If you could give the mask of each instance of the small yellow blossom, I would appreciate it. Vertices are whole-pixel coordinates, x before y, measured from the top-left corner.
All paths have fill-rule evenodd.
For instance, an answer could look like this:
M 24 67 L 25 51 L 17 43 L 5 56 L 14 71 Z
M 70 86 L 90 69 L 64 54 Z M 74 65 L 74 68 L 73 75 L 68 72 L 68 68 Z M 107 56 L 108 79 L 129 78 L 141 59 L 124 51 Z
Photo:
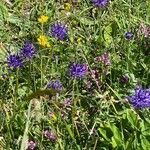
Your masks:
M 43 15 L 38 18 L 38 22 L 42 23 L 42 24 L 47 22 L 48 20 L 48 16 Z
M 40 45 L 44 47 L 50 47 L 50 45 L 46 36 L 42 35 L 40 35 L 38 39 L 37 39 Z
M 80 38 L 78 38 L 77 41 L 77 42 L 80 46 L 82 39 Z
M 54 121 L 58 120 L 57 119 L 57 117 L 52 111 L 49 115 L 50 119 Z
M 70 11 L 72 7 L 73 6 L 69 3 L 65 3 L 64 6 L 64 10 L 66 11 Z

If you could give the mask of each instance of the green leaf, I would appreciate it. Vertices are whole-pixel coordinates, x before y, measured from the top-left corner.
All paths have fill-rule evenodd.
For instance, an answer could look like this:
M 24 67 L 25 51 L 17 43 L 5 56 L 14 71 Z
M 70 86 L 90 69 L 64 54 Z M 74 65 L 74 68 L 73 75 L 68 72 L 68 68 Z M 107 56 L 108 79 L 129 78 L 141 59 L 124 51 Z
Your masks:
M 82 18 L 84 17 L 80 18 L 79 19 L 79 20 L 82 24 L 90 26 L 90 25 L 94 25 L 98 23 L 98 21 L 94 21 L 89 19 L 90 18 L 84 18 L 86 17 Z
M 127 141 L 125 143 L 125 149 L 128 150 L 132 150 L 133 144 L 132 142 L 134 141 L 134 135 L 130 137 L 129 137 Z
M 100 127 L 99 129 L 98 129 L 100 133 L 103 137 L 105 140 L 109 141 L 111 140 L 107 137 L 106 133 L 107 134 L 105 129 Z
M 21 27 L 22 25 L 22 20 L 18 17 L 14 15 L 13 16 L 10 12 L 9 15 L 7 19 L 7 21 L 11 23 L 16 25 L 17 26 Z
M 69 134 L 74 141 L 75 141 L 74 135 L 71 129 L 71 125 L 67 125 L 66 123 L 66 128 Z
M 133 128 L 138 126 L 138 118 L 134 111 L 130 109 L 127 109 L 126 112 L 128 121 L 129 121 Z
M 107 26 L 106 26 L 104 30 L 104 38 L 105 42 L 104 40 L 106 47 L 109 47 L 112 42 L 112 39 L 113 41 L 111 34 L 112 36 L 112 29 L 111 24 Z
M 0 3 L 0 24 L 6 17 L 7 19 L 8 14 L 8 10 L 6 6 L 1 2 Z
M 141 136 L 141 145 L 144 150 L 146 150 L 150 149 L 150 141 L 147 139 L 145 138 L 147 137 Z
M 81 150 L 79 145 L 78 145 L 74 136 L 74 134 L 71 129 L 71 125 L 69 124 L 70 125 L 66 124 L 66 128 L 69 134 L 76 145 L 77 149 L 77 150 Z
M 116 124 L 110 123 L 109 122 L 108 126 L 111 130 L 113 133 L 112 141 L 112 145 L 115 149 L 116 146 L 121 146 L 122 144 L 122 138 L 121 131 L 114 125 Z
M 141 122 L 140 120 L 140 126 L 142 134 L 142 135 L 147 136 L 149 136 L 150 134 L 150 123 L 142 120 Z

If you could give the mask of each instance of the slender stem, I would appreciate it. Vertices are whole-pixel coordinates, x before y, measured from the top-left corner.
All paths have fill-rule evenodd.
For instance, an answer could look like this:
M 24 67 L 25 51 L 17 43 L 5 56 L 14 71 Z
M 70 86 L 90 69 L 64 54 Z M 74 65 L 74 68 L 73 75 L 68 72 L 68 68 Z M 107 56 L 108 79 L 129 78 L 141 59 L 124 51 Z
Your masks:
M 16 79 L 15 77 L 16 82 L 14 96 L 15 96 L 14 101 L 14 108 L 16 105 L 18 94 L 18 89 L 19 81 L 18 83 L 19 73 L 19 69 L 17 67 L 16 74 Z

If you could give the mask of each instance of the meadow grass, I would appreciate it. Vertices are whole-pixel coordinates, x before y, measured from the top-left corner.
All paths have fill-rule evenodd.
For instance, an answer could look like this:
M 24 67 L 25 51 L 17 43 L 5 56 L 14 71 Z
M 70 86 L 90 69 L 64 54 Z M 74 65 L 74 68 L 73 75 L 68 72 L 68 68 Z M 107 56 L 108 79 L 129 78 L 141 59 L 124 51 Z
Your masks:
M 0 3 L 0 150 L 31 150 L 35 149 L 42 150 L 140 150 L 149 150 L 150 144 L 150 119 L 149 108 L 135 108 L 127 97 L 133 94 L 135 88 L 138 86 L 148 89 L 150 84 L 150 0 L 112 0 L 104 7 L 97 8 L 90 0 L 59 1 L 53 0 L 3 0 Z M 24 63 L 22 67 L 9 66 L 8 59 L 11 54 L 20 54 L 23 48 L 24 43 L 30 41 L 34 46 L 36 52 L 32 58 L 23 58 Z M 68 31 L 64 40 L 61 40 L 51 34 L 51 26 L 57 22 L 62 23 Z M 73 69 L 72 63 L 78 64 L 78 71 Z M 146 100 L 150 107 L 150 95 Z M 131 38 L 126 37 L 128 32 L 131 32 Z M 83 76 L 79 77 L 82 72 Z

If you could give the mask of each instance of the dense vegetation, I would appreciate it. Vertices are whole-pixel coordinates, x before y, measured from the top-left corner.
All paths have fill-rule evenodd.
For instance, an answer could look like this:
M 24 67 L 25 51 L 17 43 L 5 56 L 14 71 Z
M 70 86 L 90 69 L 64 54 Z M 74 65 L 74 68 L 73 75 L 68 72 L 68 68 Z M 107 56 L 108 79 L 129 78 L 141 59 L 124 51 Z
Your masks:
M 58 150 L 149 150 L 150 144 L 150 116 L 149 112 L 150 102 L 150 4 L 148 0 L 89 0 L 63 0 L 59 1 L 55 0 L 1 0 L 0 3 L 0 150 Z

